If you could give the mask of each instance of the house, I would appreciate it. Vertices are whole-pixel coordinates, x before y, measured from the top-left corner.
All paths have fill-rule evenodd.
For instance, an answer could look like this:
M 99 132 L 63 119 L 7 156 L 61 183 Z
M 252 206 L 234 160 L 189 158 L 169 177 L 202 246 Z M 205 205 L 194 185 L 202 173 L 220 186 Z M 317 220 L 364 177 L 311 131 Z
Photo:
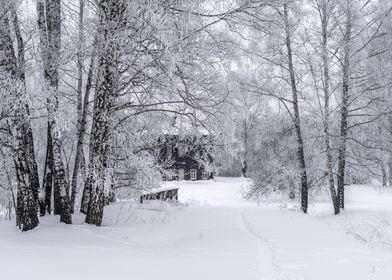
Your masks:
M 213 147 L 213 137 L 208 135 L 194 136 L 187 135 L 183 136 L 170 134 L 161 135 L 157 140 L 157 150 L 158 160 L 168 172 L 168 175 L 165 175 L 165 180 L 207 180 L 213 178 L 213 159 L 212 155 Z

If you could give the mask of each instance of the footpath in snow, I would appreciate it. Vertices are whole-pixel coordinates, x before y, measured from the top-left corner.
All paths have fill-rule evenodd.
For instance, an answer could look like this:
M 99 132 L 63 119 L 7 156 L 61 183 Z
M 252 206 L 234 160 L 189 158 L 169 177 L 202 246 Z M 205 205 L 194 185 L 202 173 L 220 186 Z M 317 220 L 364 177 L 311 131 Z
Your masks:
M 247 182 L 240 178 L 217 178 L 216 182 L 171 182 L 166 185 L 180 187 L 179 196 L 181 203 L 175 204 L 152 202 L 141 204 L 126 202 L 117 203 L 106 208 L 104 226 L 100 228 L 83 224 L 83 215 L 74 216 L 75 224 L 71 226 L 59 224 L 57 216 L 42 218 L 40 227 L 27 233 L 19 233 L 10 222 L 0 221 L 0 280 L 39 279 L 167 279 L 234 280 L 263 279 L 267 280 L 296 279 L 320 280 L 325 279 L 354 279 L 358 280 L 379 279 L 392 279 L 392 247 L 389 247 L 390 228 L 392 220 L 392 193 L 381 193 L 375 190 L 356 188 L 347 192 L 347 210 L 338 217 L 330 216 L 329 204 L 314 205 L 310 216 L 291 210 L 287 210 L 274 206 L 259 205 L 242 199 L 241 189 Z

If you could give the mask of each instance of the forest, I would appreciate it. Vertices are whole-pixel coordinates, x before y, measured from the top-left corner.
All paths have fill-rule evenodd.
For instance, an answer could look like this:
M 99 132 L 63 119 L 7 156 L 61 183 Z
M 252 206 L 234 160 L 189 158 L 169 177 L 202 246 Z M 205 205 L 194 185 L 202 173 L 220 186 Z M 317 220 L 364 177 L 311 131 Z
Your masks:
M 388 0 L 0 0 L 0 224 L 12 223 L 23 241 L 24 232 L 51 232 L 47 227 L 48 220 L 62 230 L 79 231 L 74 225 L 93 225 L 104 228 L 115 215 L 113 211 L 128 201 L 133 216 L 143 210 L 134 206 L 141 196 L 167 185 L 187 191 L 199 192 L 200 202 L 224 199 L 230 195 L 230 187 L 218 197 L 214 191 L 175 180 L 184 176 L 169 168 L 173 163 L 172 150 L 164 161 L 160 156 L 160 142 L 166 134 L 192 141 L 192 145 L 210 145 L 207 153 L 197 153 L 196 163 L 210 167 L 188 178 L 208 177 L 218 190 L 232 179 L 239 187 L 241 203 L 269 204 L 278 198 L 282 205 L 290 205 L 299 221 L 315 214 L 312 208 L 322 195 L 329 210 L 326 219 L 342 216 L 347 219 L 351 198 L 365 199 L 370 194 L 359 188 L 357 193 L 352 186 L 371 186 L 384 193 L 376 201 L 388 198 L 392 187 L 392 23 L 392 2 Z M 269 250 L 251 225 L 252 215 L 247 212 L 232 212 L 244 219 L 241 225 L 263 250 Z M 265 279 L 306 279 L 278 276 L 283 268 L 272 261 L 271 270 Z M 165 204 L 155 211 L 177 212 Z M 392 230 L 388 244 L 392 249 Z M 365 239 L 356 232 L 354 238 Z M 185 207 L 189 201 L 176 207 Z
M 15 212 L 17 225 L 25 232 L 39 225 L 39 216 L 54 213 L 63 223 L 72 224 L 72 214 L 79 211 L 86 214 L 86 223 L 101 225 L 106 195 L 113 191 L 123 198 L 133 198 L 143 190 L 158 186 L 165 171 L 152 152 L 156 138 L 165 133 L 200 135 L 209 134 L 215 136 L 214 153 L 217 174 L 250 177 L 254 182 L 245 195 L 250 198 L 278 191 L 292 199 L 298 198 L 301 210 L 306 213 L 313 192 L 329 192 L 335 215 L 344 207 L 344 188 L 347 183 L 368 183 L 377 179 L 384 187 L 392 183 L 392 122 L 389 103 L 390 83 L 391 3 L 387 1 L 319 0 L 298 1 L 268 0 L 209 1 L 67 0 L 2 0 L 0 33 L 1 97 L 0 137 L 1 151 L 0 209 L 10 216 Z

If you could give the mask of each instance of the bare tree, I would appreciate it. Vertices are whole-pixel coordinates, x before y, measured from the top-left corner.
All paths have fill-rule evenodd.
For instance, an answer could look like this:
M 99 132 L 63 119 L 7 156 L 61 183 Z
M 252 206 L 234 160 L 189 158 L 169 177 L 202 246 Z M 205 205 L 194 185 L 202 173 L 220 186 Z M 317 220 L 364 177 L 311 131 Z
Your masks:
M 79 31 L 77 61 L 78 74 L 77 85 L 77 142 L 75 158 L 71 182 L 71 212 L 74 213 L 76 194 L 77 196 L 78 179 L 81 169 L 85 170 L 85 156 L 83 147 L 86 132 L 87 118 L 89 110 L 89 101 L 95 75 L 96 53 L 96 48 L 97 44 L 96 39 L 94 39 L 93 48 L 90 60 L 84 94 L 83 96 L 83 80 L 84 66 L 83 66 L 85 54 L 83 51 L 85 49 L 84 18 L 85 0 L 79 0 Z M 87 210 L 87 201 L 84 208 L 85 213 Z
M 339 204 L 340 208 L 344 209 L 344 188 L 345 180 L 346 158 L 347 133 L 348 125 L 348 112 L 349 92 L 350 78 L 351 46 L 352 20 L 352 11 L 351 0 L 346 0 L 344 7 L 345 19 L 345 23 L 343 45 L 343 59 L 342 72 L 343 76 L 342 83 L 341 114 L 340 129 L 339 150 L 338 163 L 338 171 L 337 190 L 339 198 Z
M 16 212 L 16 223 L 23 232 L 35 228 L 38 224 L 37 204 L 38 200 L 37 177 L 35 160 L 32 136 L 29 112 L 26 96 L 26 90 L 24 78 L 24 61 L 23 56 L 24 50 L 22 37 L 17 33 L 19 51 L 19 55 L 23 55 L 19 59 L 18 65 L 10 32 L 9 19 L 13 18 L 14 27 L 16 32 L 19 32 L 16 12 L 12 3 L 6 3 L 0 0 L 0 87 L 4 90 L 15 100 L 13 106 L 12 111 L 13 115 L 8 123 L 13 145 L 12 149 L 18 187 L 17 191 Z
M 293 114 L 293 118 L 297 139 L 297 157 L 299 165 L 299 173 L 301 184 L 301 208 L 304 213 L 307 213 L 308 205 L 308 184 L 305 159 L 304 144 L 301 128 L 301 124 L 298 101 L 298 93 L 294 66 L 292 49 L 291 36 L 291 30 L 289 20 L 289 8 L 287 2 L 283 6 L 283 18 L 285 29 L 285 43 L 287 50 L 288 72 L 289 72 L 291 89 L 292 95 Z
M 98 45 L 100 49 L 98 61 L 98 72 L 93 117 L 91 155 L 88 174 L 85 188 L 91 189 L 86 217 L 86 222 L 90 224 L 101 225 L 103 216 L 105 182 L 107 173 L 111 129 L 111 116 L 113 103 L 115 96 L 119 78 L 120 50 L 119 36 L 124 29 L 126 22 L 126 17 L 127 0 L 101 0 L 98 4 L 100 23 L 98 34 Z
M 316 5 L 320 17 L 321 25 L 321 35 L 322 39 L 321 48 L 322 65 L 323 73 L 323 83 L 324 105 L 324 118 L 323 122 L 324 126 L 324 138 L 326 161 L 326 175 L 330 191 L 332 201 L 334 209 L 335 215 L 339 213 L 339 204 L 338 197 L 336 191 L 334 182 L 333 163 L 331 147 L 330 118 L 330 99 L 331 95 L 330 88 L 330 75 L 329 70 L 330 66 L 330 62 L 328 46 L 328 42 L 330 31 L 329 27 L 330 21 L 332 17 L 333 8 L 333 3 L 329 1 L 325 0 L 316 1 Z
M 40 34 L 42 60 L 44 68 L 44 77 L 47 84 L 46 89 L 49 95 L 47 103 L 48 117 L 48 132 L 47 159 L 45 165 L 44 183 L 45 191 L 50 193 L 51 185 L 53 185 L 54 203 L 54 214 L 60 214 L 60 222 L 71 223 L 72 219 L 70 211 L 69 185 L 64 166 L 62 144 L 60 138 L 60 128 L 56 121 L 56 116 L 58 109 L 58 97 L 59 75 L 58 69 L 60 61 L 61 33 L 61 0 L 48 0 L 44 2 L 42 1 L 37 1 L 38 23 Z M 46 202 L 50 199 L 46 193 Z M 51 206 L 46 205 L 46 209 Z

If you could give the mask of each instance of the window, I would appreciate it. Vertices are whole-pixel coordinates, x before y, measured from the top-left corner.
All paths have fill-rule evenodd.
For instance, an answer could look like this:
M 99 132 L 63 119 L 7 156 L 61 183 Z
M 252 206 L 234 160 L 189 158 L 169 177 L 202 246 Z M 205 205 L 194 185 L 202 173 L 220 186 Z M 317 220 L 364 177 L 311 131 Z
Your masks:
M 178 172 L 178 180 L 184 180 L 184 172 L 185 174 L 184 169 L 179 169 Z
M 197 170 L 195 169 L 191 169 L 190 172 L 190 179 L 194 181 L 195 180 L 197 179 Z
M 184 157 L 185 153 L 185 145 L 183 144 L 179 144 L 178 147 L 178 156 L 180 157 Z

